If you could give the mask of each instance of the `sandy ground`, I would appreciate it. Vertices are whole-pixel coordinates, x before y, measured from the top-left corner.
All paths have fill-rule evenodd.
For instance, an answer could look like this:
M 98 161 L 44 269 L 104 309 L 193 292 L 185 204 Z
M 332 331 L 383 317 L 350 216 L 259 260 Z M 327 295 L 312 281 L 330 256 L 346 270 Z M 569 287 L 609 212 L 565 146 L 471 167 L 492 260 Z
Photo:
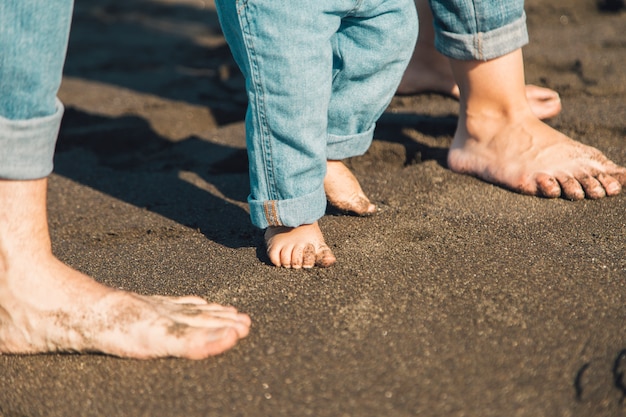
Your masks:
M 626 416 L 626 196 L 577 203 L 521 196 L 472 178 L 451 173 L 445 166 L 445 156 L 455 125 L 457 102 L 433 95 L 396 98 L 381 120 L 370 152 L 349 162 L 369 195 L 383 207 L 380 215 L 366 219 L 329 214 L 320 223 L 339 261 L 327 270 L 293 271 L 270 267 L 262 249 L 262 233 L 250 225 L 245 202 L 248 190 L 242 121 L 245 108 L 243 82 L 223 41 L 210 0 L 78 0 L 64 81 L 60 94 L 67 108 L 50 185 L 50 220 L 55 252 L 62 260 L 112 286 L 149 294 L 197 294 L 218 302 L 232 304 L 251 315 L 254 322 L 250 336 L 226 354 L 199 362 L 169 359 L 142 362 L 95 355 L 0 356 L 0 417 L 47 416 L 331 416 L 335 417 L 428 416 Z M 531 45 L 525 48 L 528 81 L 559 90 L 565 110 L 549 123 L 583 142 L 596 146 L 617 162 L 626 165 L 626 12 L 599 11 L 593 0 L 527 1 Z

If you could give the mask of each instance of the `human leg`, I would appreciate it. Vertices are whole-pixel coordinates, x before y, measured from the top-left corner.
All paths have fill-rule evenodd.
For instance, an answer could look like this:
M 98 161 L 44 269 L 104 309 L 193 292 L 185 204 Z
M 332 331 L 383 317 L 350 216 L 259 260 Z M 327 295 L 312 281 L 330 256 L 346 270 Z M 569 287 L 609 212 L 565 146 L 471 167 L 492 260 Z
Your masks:
M 470 174 L 521 193 L 549 197 L 562 197 L 573 200 L 588 198 L 594 199 L 619 194 L 622 185 L 626 185 L 626 170 L 610 161 L 598 150 L 575 141 L 546 125 L 533 115 L 523 100 L 523 74 L 522 53 L 519 49 L 502 57 L 484 62 L 454 61 L 453 66 L 461 91 L 461 109 L 458 125 L 448 158 L 448 165 L 453 171 Z
M 358 197 L 365 200 L 365 210 L 375 209 L 367 200 L 354 176 L 337 160 L 365 152 L 370 143 L 378 109 L 367 111 L 366 116 L 372 120 L 354 118 L 360 109 L 355 109 L 364 98 L 360 95 L 350 95 L 353 91 L 337 89 L 338 81 L 350 73 L 345 68 L 370 67 L 372 62 L 362 55 L 375 51 L 385 54 L 384 46 L 374 42 L 361 50 L 357 61 L 342 55 L 350 37 L 340 38 L 335 33 L 358 31 L 368 24 L 365 18 L 356 18 L 359 12 L 353 1 L 286 2 L 258 0 L 239 5 L 226 1 L 217 2 L 221 22 L 226 38 L 247 81 L 249 104 L 246 120 L 248 152 L 250 157 L 251 189 L 249 200 L 253 224 L 267 229 L 265 236 L 270 260 L 277 266 L 295 267 L 328 266 L 336 261 L 325 242 L 316 221 L 324 215 L 326 199 L 323 193 L 325 186 L 332 188 L 330 195 L 354 193 L 356 184 Z M 389 95 L 397 86 L 397 82 L 383 93 Z M 382 38 L 391 38 L 391 33 L 381 32 Z M 353 210 L 354 204 L 351 200 L 346 207 Z M 335 176 L 336 171 L 344 177 Z M 326 176 L 328 166 L 330 177 Z
M 448 58 L 440 53 L 435 47 L 435 35 L 432 12 L 427 0 L 415 0 L 416 5 L 420 19 L 419 36 L 413 55 L 397 91 L 401 95 L 409 95 L 425 93 L 437 93 L 459 99 L 460 95 L 458 86 L 454 78 Z M 526 97 L 534 114 L 541 119 L 545 119 L 556 116 L 561 110 L 561 102 L 557 91 L 535 85 L 529 84 L 526 87 Z
M 334 39 L 335 51 L 335 74 L 333 78 L 333 91 L 329 108 L 329 133 L 327 174 L 325 180 L 326 195 L 330 203 L 341 210 L 359 215 L 372 215 L 377 207 L 368 200 L 353 173 L 339 160 L 365 152 L 371 142 L 375 123 L 388 105 L 410 58 L 410 51 L 414 48 L 417 32 L 417 18 L 413 2 L 402 0 L 391 0 L 383 2 L 374 1 L 364 2 L 348 16 L 344 20 Z
M 448 165 L 455 172 L 466 173 L 525 194 L 567 198 L 574 200 L 585 198 L 599 198 L 618 194 L 626 181 L 626 170 L 610 161 L 597 149 L 580 144 L 541 122 L 531 111 L 525 97 L 523 60 L 521 46 L 527 42 L 523 4 L 520 0 L 492 4 L 484 0 L 471 10 L 464 9 L 462 2 L 453 2 L 457 9 L 449 8 L 450 4 L 439 4 L 440 0 L 432 0 L 438 48 L 451 59 L 453 73 L 460 89 L 460 114 L 456 132 L 448 157 Z
M 223 31 L 234 57 L 246 79 L 248 102 L 246 121 L 247 150 L 249 155 L 251 191 L 248 199 L 253 225 L 266 230 L 265 238 L 271 262 L 277 266 L 294 267 L 330 266 L 336 260 L 324 240 L 317 221 L 325 214 L 326 202 L 323 183 L 326 170 L 326 145 L 328 104 L 331 92 L 333 58 L 330 39 L 341 21 L 339 13 L 350 1 L 299 1 L 257 0 L 239 3 L 219 0 L 216 3 Z
M 198 359 L 220 353 L 234 345 L 238 339 L 246 335 L 250 324 L 247 316 L 240 314 L 233 308 L 210 304 L 198 297 L 150 297 L 113 289 L 102 285 L 85 275 L 67 266 L 53 256 L 48 232 L 45 205 L 47 179 L 32 180 L 0 180 L 0 286 L 0 353 L 27 354 L 46 352 L 100 352 L 117 356 L 143 359 L 170 356 Z
M 0 353 L 26 354 L 57 351 L 98 352 L 127 357 L 140 358 L 175 356 L 197 359 L 222 352 L 247 334 L 250 322 L 246 315 L 238 314 L 233 308 L 211 305 L 196 297 L 147 297 L 106 287 L 62 263 L 52 253 L 46 213 L 46 177 L 52 169 L 52 157 L 63 108 L 56 98 L 62 71 L 73 2 L 64 0 L 25 0 L 0 3 L 0 186 Z

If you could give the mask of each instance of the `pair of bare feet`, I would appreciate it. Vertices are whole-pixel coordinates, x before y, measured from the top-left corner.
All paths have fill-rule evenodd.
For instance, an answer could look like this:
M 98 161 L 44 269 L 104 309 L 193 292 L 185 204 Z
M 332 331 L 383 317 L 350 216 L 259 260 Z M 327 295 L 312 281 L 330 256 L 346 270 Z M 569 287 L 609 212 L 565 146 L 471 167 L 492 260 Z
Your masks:
M 522 53 L 518 50 L 506 56 L 485 62 L 457 61 L 446 62 L 438 74 L 424 62 L 436 63 L 438 58 L 425 60 L 423 55 L 409 66 L 399 89 L 401 93 L 416 93 L 435 90 L 461 99 L 458 125 L 448 156 L 448 166 L 452 171 L 467 174 L 521 193 L 552 198 L 561 197 L 572 200 L 595 199 L 619 194 L 626 183 L 626 169 L 611 162 L 598 150 L 575 141 L 542 122 L 540 118 L 552 117 L 561 111 L 559 95 L 551 90 L 524 84 Z M 268 255 L 273 265 L 291 268 L 328 267 L 337 260 L 325 242 L 318 223 L 293 228 L 269 227 L 265 233 Z M 369 215 L 376 212 L 376 207 L 370 202 L 352 173 L 339 161 L 327 161 L 328 170 L 324 183 L 329 203 L 344 211 L 359 215 Z

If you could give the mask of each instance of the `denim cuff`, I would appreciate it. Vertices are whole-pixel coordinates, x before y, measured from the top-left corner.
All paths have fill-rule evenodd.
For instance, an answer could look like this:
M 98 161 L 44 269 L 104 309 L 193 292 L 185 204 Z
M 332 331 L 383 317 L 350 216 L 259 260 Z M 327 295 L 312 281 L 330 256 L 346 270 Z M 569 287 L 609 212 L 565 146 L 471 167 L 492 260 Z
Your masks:
M 323 185 L 319 188 L 310 194 L 292 199 L 282 200 L 255 201 L 249 198 L 250 214 L 252 222 L 255 226 L 264 229 L 270 226 L 280 226 L 295 227 L 307 224 L 311 224 L 323 217 L 326 210 L 326 197 Z
M 29 180 L 43 178 L 49 175 L 53 169 L 53 163 L 54 151 L 64 109 L 62 103 L 56 98 L 56 111 L 52 115 L 38 118 L 22 120 L 11 120 L 0 116 L 0 178 L 11 180 Z
M 438 51 L 448 57 L 459 60 L 478 60 L 485 61 L 503 56 L 518 49 L 527 44 L 529 40 L 526 25 L 526 16 L 525 12 L 520 18 L 504 26 L 488 32 L 483 32 L 471 34 L 460 34 L 439 30 L 436 33 L 435 45 Z
M 329 134 L 327 138 L 327 160 L 339 160 L 355 156 L 362 155 L 368 150 L 372 142 L 375 128 L 375 124 L 365 132 L 352 135 L 346 135 L 342 136 Z

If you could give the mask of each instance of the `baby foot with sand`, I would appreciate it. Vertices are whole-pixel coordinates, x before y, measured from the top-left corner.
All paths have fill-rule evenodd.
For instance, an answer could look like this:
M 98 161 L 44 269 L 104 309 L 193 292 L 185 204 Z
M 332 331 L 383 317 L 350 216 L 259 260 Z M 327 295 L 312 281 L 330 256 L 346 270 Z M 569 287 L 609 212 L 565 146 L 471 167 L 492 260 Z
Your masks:
M 311 268 L 315 266 L 322 267 L 328 267 L 335 263 L 336 259 L 329 247 L 326 244 L 322 233 L 317 222 L 303 225 L 294 228 L 281 226 L 272 226 L 267 228 L 265 232 L 265 240 L 267 248 L 267 253 L 272 263 L 279 267 L 298 269 L 303 268 Z
M 327 171 L 324 182 L 324 186 L 328 202 L 334 207 L 344 212 L 355 215 L 362 216 L 368 216 L 376 213 L 377 207 L 367 198 L 354 174 L 340 161 L 327 161 Z

